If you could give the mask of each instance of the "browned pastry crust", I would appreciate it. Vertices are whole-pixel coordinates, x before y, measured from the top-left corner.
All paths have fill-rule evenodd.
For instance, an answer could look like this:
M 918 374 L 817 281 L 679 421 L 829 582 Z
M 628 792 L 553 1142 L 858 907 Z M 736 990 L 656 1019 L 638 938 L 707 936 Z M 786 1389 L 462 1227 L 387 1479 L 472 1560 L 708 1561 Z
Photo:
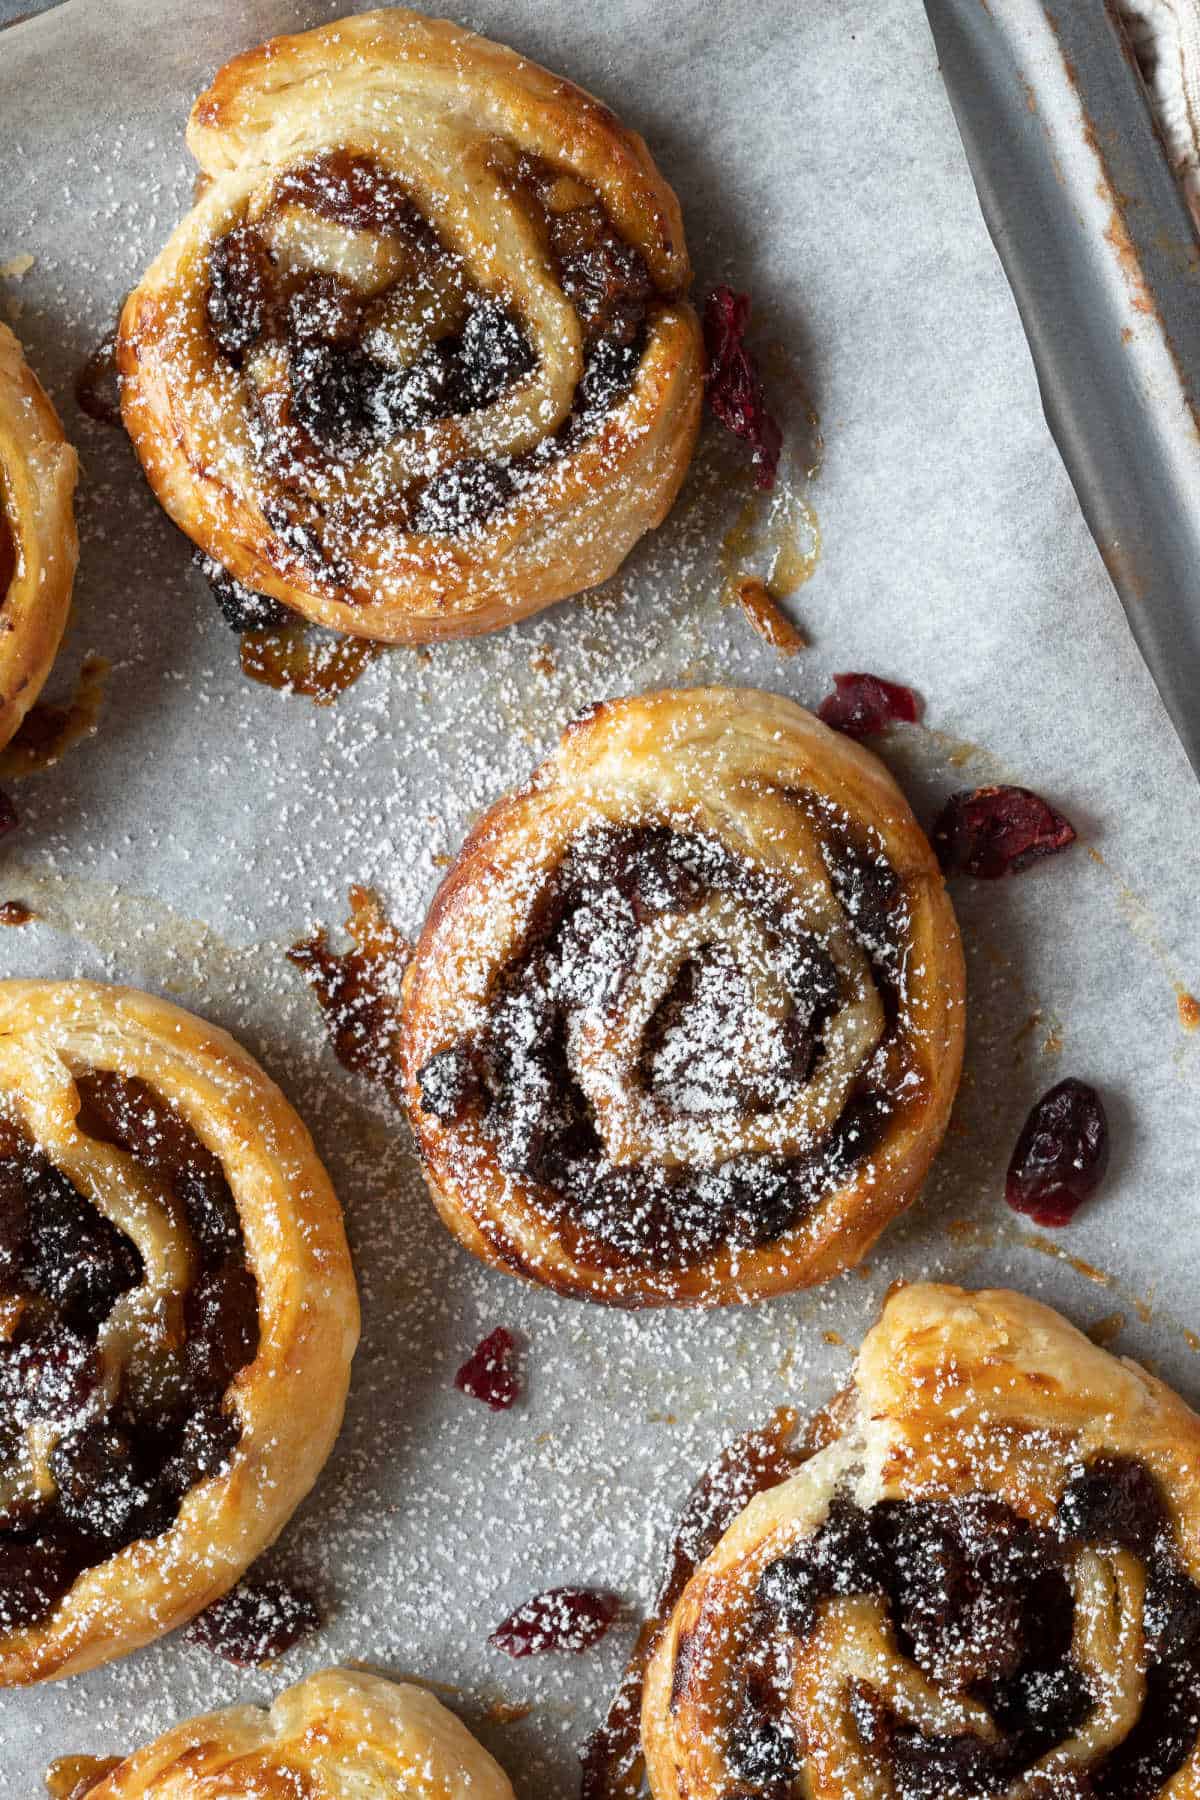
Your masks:
M 125 422 L 158 499 L 183 530 L 239 583 L 341 632 L 396 642 L 419 642 L 492 630 L 608 578 L 641 535 L 663 519 L 684 476 L 699 425 L 702 339 L 686 294 L 690 273 L 677 202 L 642 141 L 590 95 L 502 47 L 446 22 L 390 7 L 268 43 L 229 62 L 193 107 L 187 140 L 206 177 L 203 193 L 125 305 L 118 341 Z
M 0 692 L 0 749 L 10 741 L 44 684 L 66 627 L 78 552 L 72 501 L 77 472 L 76 453 L 66 441 L 56 411 L 27 364 L 17 338 L 0 323 Z
M 437 895 L 405 978 L 401 1059 L 408 1104 L 431 1192 L 445 1223 L 477 1257 L 566 1293 L 627 1306 L 751 1300 L 821 1281 L 856 1261 L 917 1192 L 946 1127 L 962 1059 L 964 976 L 958 931 L 935 858 L 897 786 L 878 760 L 786 699 L 757 691 L 716 688 L 656 693 L 602 704 L 574 725 L 524 789 L 499 801 L 472 832 Z
M 731 1794 L 805 1794 L 811 1800 L 902 1800 L 913 1793 L 990 1800 L 1193 1800 L 1200 1791 L 1200 1420 L 1160 1380 L 1098 1348 L 1049 1308 L 1020 1295 L 917 1284 L 894 1293 L 862 1347 L 844 1429 L 791 1479 L 752 1500 L 687 1586 L 652 1662 L 642 1713 L 643 1744 L 654 1800 L 724 1800 Z
M 497 1764 L 454 1715 L 423 1687 L 397 1684 L 355 1669 L 327 1669 L 282 1692 L 267 1710 L 253 1705 L 233 1707 L 184 1722 L 129 1757 L 89 1792 L 89 1800 L 215 1800 L 216 1795 L 238 1795 L 240 1800 L 296 1800 L 296 1796 L 354 1796 L 356 1800 L 513 1800 L 511 1785 Z
M 337 1200 L 305 1127 L 273 1082 L 227 1034 L 171 1004 L 133 990 L 84 982 L 3 981 L 0 987 L 0 1380 L 8 1408 L 0 1451 L 0 1684 L 19 1684 L 72 1674 L 129 1652 L 186 1622 L 229 1588 L 282 1528 L 317 1477 L 339 1431 L 359 1322 L 356 1291 Z

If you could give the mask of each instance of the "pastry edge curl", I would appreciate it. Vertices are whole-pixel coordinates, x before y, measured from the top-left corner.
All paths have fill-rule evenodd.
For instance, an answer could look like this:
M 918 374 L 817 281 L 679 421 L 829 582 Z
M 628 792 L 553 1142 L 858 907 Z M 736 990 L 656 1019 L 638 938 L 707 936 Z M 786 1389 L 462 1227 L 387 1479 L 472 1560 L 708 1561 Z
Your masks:
M 20 561 L 19 570 L 0 603 L 6 628 L 0 641 L 0 749 L 11 740 L 47 680 L 65 630 L 78 558 L 78 544 L 72 502 L 78 471 L 78 457 L 65 437 L 57 412 L 28 364 L 19 340 L 0 322 L 0 511 L 10 524 Z
M 691 274 L 678 199 L 658 169 L 643 137 L 625 126 L 606 104 L 581 87 L 502 44 L 453 23 L 397 6 L 377 9 L 304 32 L 277 36 L 229 60 L 193 105 L 186 133 L 187 147 L 205 174 L 215 178 L 238 169 L 270 167 L 273 158 L 263 153 L 293 92 L 297 111 L 305 108 L 301 90 L 311 83 L 319 90 L 327 51 L 358 58 L 366 68 L 373 54 L 404 59 L 414 52 L 425 67 L 440 66 L 449 93 L 459 92 L 464 61 L 481 74 L 482 102 L 497 125 L 530 149 L 537 145 L 528 127 L 531 118 L 550 119 L 569 140 L 581 174 L 602 193 L 612 217 L 638 238 L 660 292 L 675 292 L 687 287 Z
M 334 1779 L 347 1758 L 361 1759 L 355 1792 L 363 1800 L 399 1800 L 513 1800 L 512 1788 L 500 1768 L 460 1721 L 426 1689 L 410 1682 L 396 1682 L 356 1669 L 330 1667 L 282 1691 L 269 1707 L 235 1706 L 185 1721 L 129 1756 L 90 1791 L 89 1800 L 152 1800 L 158 1792 L 177 1800 L 205 1792 L 229 1765 L 242 1765 L 252 1787 L 256 1751 L 289 1776 L 319 1771 L 326 1761 Z
M 305 1125 L 275 1083 L 229 1033 L 166 1001 L 134 989 L 82 981 L 0 981 L 0 1042 L 30 1028 L 63 1029 L 72 1016 L 102 1020 L 67 1063 L 139 1076 L 180 1109 L 190 1126 L 221 1161 L 238 1207 L 250 1267 L 258 1282 L 259 1350 L 228 1386 L 243 1427 L 226 1472 L 202 1479 L 186 1493 L 174 1525 L 157 1539 L 140 1540 L 83 1572 L 45 1620 L 0 1635 L 0 1687 L 58 1679 L 126 1655 L 188 1622 L 232 1586 L 278 1535 L 318 1478 L 340 1429 L 359 1329 L 358 1299 L 339 1203 Z

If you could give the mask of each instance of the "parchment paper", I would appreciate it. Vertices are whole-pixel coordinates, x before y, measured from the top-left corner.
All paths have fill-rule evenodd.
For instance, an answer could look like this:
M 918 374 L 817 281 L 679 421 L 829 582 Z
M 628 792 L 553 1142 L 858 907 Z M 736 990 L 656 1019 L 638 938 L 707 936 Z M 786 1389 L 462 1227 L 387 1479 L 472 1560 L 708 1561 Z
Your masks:
M 816 1405 L 845 1377 L 851 1353 L 896 1275 L 1001 1281 L 1043 1294 L 1084 1325 L 1122 1313 L 1118 1343 L 1200 1398 L 1195 1189 L 1200 1040 L 1181 1028 L 1176 990 L 1200 985 L 1199 799 L 1047 435 L 1016 314 L 979 217 L 923 21 L 913 0 L 610 1 L 603 8 L 486 0 L 465 19 L 585 83 L 645 133 L 681 195 L 700 284 L 727 277 L 754 294 L 761 341 L 779 340 L 806 379 L 827 439 L 823 468 L 806 489 L 825 540 L 819 569 L 793 603 L 814 647 L 785 663 L 720 603 L 727 458 L 710 438 L 671 520 L 598 595 L 476 644 L 386 655 L 330 710 L 249 684 L 181 539 L 158 511 L 120 434 L 82 420 L 70 393 L 75 372 L 190 196 L 182 132 L 191 98 L 231 52 L 341 10 L 318 4 L 73 0 L 0 36 L 0 260 L 36 259 L 0 296 L 82 452 L 82 559 L 73 630 L 54 682 L 60 692 L 90 649 L 114 663 L 98 734 L 15 792 L 24 822 L 0 849 L 0 895 L 34 905 L 39 923 L 0 935 L 2 973 L 114 977 L 165 992 L 230 1028 L 261 1056 L 311 1124 L 343 1199 L 363 1290 L 365 1329 L 344 1437 L 318 1489 L 282 1542 L 280 1562 L 317 1580 L 332 1610 L 329 1626 L 272 1672 L 245 1676 L 177 1640 L 60 1687 L 0 1696 L 0 1792 L 29 1800 L 52 1756 L 131 1748 L 175 1718 L 241 1697 L 262 1698 L 316 1666 L 354 1658 L 442 1683 L 530 1800 L 575 1793 L 575 1745 L 598 1719 L 652 1586 L 669 1520 L 704 1461 L 785 1398 Z M 1082 843 L 1013 882 L 955 887 L 971 965 L 971 1046 L 958 1114 L 924 1201 L 861 1271 L 818 1294 L 719 1315 L 624 1316 L 553 1299 L 482 1270 L 448 1241 L 424 1196 L 401 1120 L 332 1059 L 312 1001 L 282 951 L 314 921 L 339 921 L 351 880 L 375 883 L 401 925 L 413 929 L 468 821 L 594 697 L 674 680 L 760 683 L 817 703 L 833 670 L 858 667 L 912 682 L 927 698 L 926 728 L 903 728 L 882 747 L 926 821 L 950 788 L 1008 778 L 1047 792 L 1079 825 Z M 1103 1193 L 1057 1245 L 1093 1272 L 1030 1246 L 1000 1199 L 1004 1163 L 1031 1100 L 1068 1072 L 1100 1085 L 1113 1122 L 1114 1166 Z M 629 1598 L 630 1621 L 588 1656 L 513 1663 L 487 1648 L 487 1632 L 530 1592 L 565 1581 L 613 1585 Z M 498 1417 L 451 1389 L 452 1372 L 483 1332 L 501 1322 L 525 1335 L 527 1396 Z M 533 1707 L 519 1722 L 488 1719 L 497 1698 Z

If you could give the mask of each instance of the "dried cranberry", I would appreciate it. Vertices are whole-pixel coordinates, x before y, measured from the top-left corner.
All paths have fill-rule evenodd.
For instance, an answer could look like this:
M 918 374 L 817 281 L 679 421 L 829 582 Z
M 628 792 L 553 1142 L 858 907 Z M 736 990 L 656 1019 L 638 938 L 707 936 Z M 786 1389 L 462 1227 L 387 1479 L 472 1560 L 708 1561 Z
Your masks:
M 828 726 L 855 739 L 882 733 L 893 721 L 915 723 L 920 715 L 920 702 L 911 688 L 882 679 L 869 673 L 853 672 L 833 675 L 835 691 L 820 704 L 819 717 Z
M 614 1621 L 620 1608 L 619 1597 L 606 1591 L 563 1587 L 545 1591 L 529 1599 L 494 1630 L 488 1640 L 492 1646 L 515 1658 L 558 1651 L 582 1652 L 599 1642 Z
M 772 490 L 782 447 L 782 432 L 768 408 L 762 381 L 756 363 L 743 342 L 751 308 L 749 295 L 736 293 L 727 286 L 718 286 L 709 296 L 705 308 L 704 331 L 707 356 L 706 388 L 710 408 L 726 428 L 751 444 L 758 488 Z
M 247 1578 L 200 1614 L 187 1626 L 186 1639 L 211 1651 L 240 1666 L 256 1666 L 280 1656 L 321 1625 L 320 1611 L 312 1595 L 296 1584 L 273 1578 Z
M 1034 1106 L 1018 1138 L 1007 1173 L 1006 1200 L 1013 1209 L 1050 1228 L 1069 1224 L 1080 1205 L 1092 1195 L 1104 1176 L 1109 1163 L 1109 1137 L 1105 1109 L 1094 1087 L 1070 1078 L 1053 1087 Z
M 483 1340 L 457 1372 L 453 1382 L 456 1388 L 472 1397 L 482 1401 L 493 1411 L 505 1411 L 513 1405 L 520 1391 L 518 1378 L 514 1367 L 515 1343 L 512 1335 L 505 1327 L 498 1327 Z
M 1075 841 L 1076 831 L 1064 816 L 1034 792 L 1018 786 L 992 786 L 952 795 L 943 808 L 933 830 L 933 844 L 946 874 L 963 873 L 990 880 L 1021 871 L 1040 858 L 1061 851 Z

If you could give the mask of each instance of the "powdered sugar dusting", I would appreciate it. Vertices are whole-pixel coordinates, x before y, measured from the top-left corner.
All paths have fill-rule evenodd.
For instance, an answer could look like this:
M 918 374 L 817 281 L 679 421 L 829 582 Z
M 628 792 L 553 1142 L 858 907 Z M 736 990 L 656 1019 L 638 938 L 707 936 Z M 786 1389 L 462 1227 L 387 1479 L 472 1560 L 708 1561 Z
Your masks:
M 1194 1391 L 1195 1361 L 1169 1320 L 1195 1292 L 1181 1224 L 1170 1269 L 1149 1260 L 1145 1194 L 1190 1194 L 1197 1067 L 1156 952 L 1115 919 L 1118 878 L 1153 896 L 1163 954 L 1183 976 L 1198 930 L 1184 859 L 1122 804 L 1130 766 L 1152 768 L 1164 802 L 1191 832 L 1194 802 L 1044 432 L 1023 342 L 982 228 L 928 51 L 899 0 L 881 0 L 850 34 L 836 8 L 767 7 L 747 21 L 738 57 L 719 68 L 700 9 L 669 13 L 485 7 L 474 20 L 607 94 L 652 141 L 681 195 L 702 283 L 725 277 L 752 288 L 764 341 L 778 332 L 807 355 L 831 445 L 817 496 L 830 554 L 804 593 L 813 650 L 785 665 L 720 603 L 719 540 L 738 509 L 723 451 L 709 440 L 670 519 L 597 594 L 482 642 L 387 653 L 329 710 L 248 684 L 236 669 L 236 645 L 118 436 L 79 417 L 70 397 L 74 374 L 191 198 L 179 133 L 186 99 L 257 32 L 312 24 L 333 6 L 255 3 L 254 25 L 196 8 L 94 68 L 62 54 L 54 119 L 17 32 L 0 52 L 5 139 L 27 185 L 9 197 L 13 243 L 38 255 L 22 285 L 22 332 L 85 462 L 76 624 L 54 684 L 63 693 L 87 648 L 114 663 L 99 734 L 48 773 L 18 784 L 23 833 L 4 844 L 4 891 L 41 915 L 2 943 L 6 973 L 89 974 L 163 990 L 231 1028 L 280 1080 L 311 1126 L 345 1204 L 366 1309 L 346 1433 L 317 1491 L 280 1548 L 329 1603 L 326 1629 L 267 1674 L 242 1674 L 177 1640 L 55 1689 L 8 1694 L 0 1711 L 0 1793 L 28 1800 L 53 1755 L 127 1747 L 191 1713 L 271 1693 L 309 1669 L 352 1658 L 437 1680 L 509 1769 L 523 1800 L 575 1795 L 575 1748 L 605 1709 L 633 1634 L 632 1618 L 584 1656 L 513 1663 L 485 1649 L 493 1624 L 536 1591 L 570 1583 L 617 1589 L 631 1609 L 650 1606 L 669 1527 L 699 1468 L 782 1398 L 808 1408 L 843 1384 L 853 1346 L 897 1273 L 1011 1281 L 1056 1300 L 1081 1321 L 1124 1305 L 1127 1347 Z M 1109 873 L 1081 852 L 996 891 L 956 893 L 970 963 L 973 1039 L 958 1119 L 919 1210 L 889 1234 L 865 1275 L 747 1312 L 632 1317 L 561 1302 L 479 1268 L 437 1224 L 402 1125 L 384 1098 L 336 1064 L 310 993 L 283 953 L 310 926 L 342 919 L 351 882 L 373 883 L 397 927 L 411 936 L 467 827 L 598 696 L 716 679 L 786 690 L 813 706 L 838 668 L 902 669 L 951 741 L 905 728 L 883 746 L 926 822 L 963 781 L 1027 781 L 1104 828 Z M 1114 1296 L 1015 1241 L 999 1211 L 1004 1162 L 1029 1103 L 1051 1082 L 1048 1021 L 1066 1033 L 1078 1069 L 1122 1097 L 1139 1130 L 1095 1215 L 1072 1230 L 1075 1252 L 1122 1274 Z M 527 1342 L 528 1398 L 496 1417 L 452 1390 L 454 1370 L 500 1318 Z M 1098 738 L 1080 693 L 1078 640 L 1058 681 L 1056 607 L 1087 617 L 1088 651 L 1122 699 Z M 882 243 L 876 230 L 878 157 L 843 129 L 853 106 L 867 107 L 894 154 L 889 195 L 898 228 Z M 794 134 L 796 67 L 811 69 L 802 158 Z M 487 1718 L 497 1699 L 534 1708 L 511 1724 Z M 120 13 L 84 8 L 99 45 Z M 1153 1323 L 1138 1318 L 1152 1277 L 1160 1282 Z M 966 738 L 991 744 L 963 777 Z M 1154 1030 L 1161 987 L 1170 1031 Z

